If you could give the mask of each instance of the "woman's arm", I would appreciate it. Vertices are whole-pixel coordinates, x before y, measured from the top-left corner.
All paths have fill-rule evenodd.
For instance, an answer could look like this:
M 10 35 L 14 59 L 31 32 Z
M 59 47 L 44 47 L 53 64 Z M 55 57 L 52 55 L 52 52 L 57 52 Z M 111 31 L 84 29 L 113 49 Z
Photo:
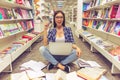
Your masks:
M 74 49 L 76 49 L 77 53 L 76 54 L 79 58 L 81 54 L 81 50 L 77 45 L 73 44 L 72 47 Z
M 43 45 L 46 46 L 48 45 L 48 41 L 47 37 L 48 33 L 47 30 L 48 32 L 49 23 L 45 25 L 44 30 L 43 41 Z

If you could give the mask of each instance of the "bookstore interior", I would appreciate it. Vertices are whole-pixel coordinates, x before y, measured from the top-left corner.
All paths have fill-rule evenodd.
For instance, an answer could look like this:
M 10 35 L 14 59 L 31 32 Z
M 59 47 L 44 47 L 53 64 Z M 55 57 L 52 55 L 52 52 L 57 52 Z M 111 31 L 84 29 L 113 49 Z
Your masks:
M 0 80 L 120 80 L 120 0 L 0 0 Z M 59 62 L 55 67 L 53 64 L 49 66 L 49 60 L 47 60 L 42 56 L 40 51 L 40 47 L 43 46 L 45 29 L 46 23 L 49 23 L 48 32 L 53 29 L 54 29 L 54 25 L 57 18 L 54 14 L 57 11 L 63 11 L 63 14 L 65 14 L 65 17 L 59 17 L 59 21 L 65 19 L 65 26 L 70 28 L 74 38 L 75 43 L 72 43 L 79 47 L 81 51 L 80 57 L 75 60 L 69 64 L 64 65 L 64 70 L 58 67 Z M 69 69 L 69 72 L 65 72 L 66 68 Z M 58 51 L 64 51 L 62 48 Z M 50 33 L 53 35 L 54 31 Z M 57 15 L 62 12 L 60 12 L 55 15 Z M 68 37 L 72 37 L 69 34 Z M 47 69 L 51 67 L 53 69 Z M 57 21 L 56 24 L 57 26 Z

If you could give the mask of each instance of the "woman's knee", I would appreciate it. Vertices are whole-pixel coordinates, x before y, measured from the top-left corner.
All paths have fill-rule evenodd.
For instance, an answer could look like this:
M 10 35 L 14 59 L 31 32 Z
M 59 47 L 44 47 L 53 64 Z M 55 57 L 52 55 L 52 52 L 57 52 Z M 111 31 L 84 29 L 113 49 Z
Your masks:
M 45 46 L 41 46 L 39 49 L 40 53 L 42 54 L 46 51 L 46 47 Z

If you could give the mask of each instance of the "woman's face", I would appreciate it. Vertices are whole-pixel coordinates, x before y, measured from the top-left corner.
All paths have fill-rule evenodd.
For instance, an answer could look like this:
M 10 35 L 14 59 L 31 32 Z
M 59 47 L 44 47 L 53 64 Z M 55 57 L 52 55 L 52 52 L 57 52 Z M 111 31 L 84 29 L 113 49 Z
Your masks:
M 62 13 L 57 13 L 59 14 L 56 14 L 55 18 L 55 22 L 57 25 L 57 27 L 61 27 L 63 22 L 63 17 Z

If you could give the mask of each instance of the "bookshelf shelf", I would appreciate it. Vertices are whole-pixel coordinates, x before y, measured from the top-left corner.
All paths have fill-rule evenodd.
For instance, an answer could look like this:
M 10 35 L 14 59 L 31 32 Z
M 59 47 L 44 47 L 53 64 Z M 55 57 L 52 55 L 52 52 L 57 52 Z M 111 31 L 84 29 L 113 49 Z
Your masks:
M 26 6 L 15 3 L 11 3 L 3 1 L 0 1 L 0 6 L 1 6 L 5 8 L 18 8 L 18 7 L 23 9 L 32 10 L 34 8 L 30 7 L 26 7 Z M 6 7 L 6 5 L 7 5 L 7 6 Z
M 27 19 L 8 19 L 0 20 L 0 24 L 7 23 L 14 23 L 22 21 L 33 20 L 33 18 L 29 18 Z
M 31 7 L 26 7 L 26 5 L 22 5 L 14 3 L 4 2 L 6 1 L 1 0 L 0 3 L 0 7 L 2 11 L 6 10 L 6 12 L 8 12 L 7 10 L 9 9 L 13 12 L 12 18 L 10 13 L 10 15 L 6 13 L 7 14 L 1 12 L 2 16 L 1 14 L 2 17 L 0 17 L 0 32 L 1 30 L 0 37 L 0 52 L 1 54 L 5 53 L 5 56 L 0 58 L 1 59 L 0 66 L 1 64 L 0 69 L 0 73 L 3 72 L 8 65 L 10 65 L 10 69 L 11 69 L 9 72 L 12 72 L 12 66 L 12 62 L 16 59 L 25 51 L 30 48 L 33 43 L 41 36 L 41 33 L 35 33 L 37 34 L 32 33 L 32 30 L 34 30 L 33 16 L 32 11 L 33 13 L 33 8 Z M 33 3 L 32 1 L 34 0 L 27 0 Z M 22 13 L 20 14 L 19 15 L 19 10 Z M 27 38 L 26 37 L 26 36 L 30 38 L 29 39 Z M 7 50 L 8 50 L 7 52 L 3 52 Z M 15 12 L 17 15 L 14 14 Z M 27 14 L 27 15 L 25 14 L 26 12 Z M 4 16 L 5 14 L 6 18 Z M 1 34 L 2 32 L 2 36 Z
M 94 3 L 94 0 L 93 0 L 93 3 L 95 6 L 92 5 L 92 7 L 90 7 L 90 4 L 92 4 L 92 2 L 87 2 L 90 3 L 89 5 L 88 4 L 86 5 L 86 4 L 84 6 L 87 6 L 88 5 L 88 7 L 87 7 L 86 8 L 84 7 L 85 10 L 83 10 L 83 18 L 82 19 L 83 19 L 83 27 L 85 27 L 86 30 L 85 31 L 79 32 L 79 34 L 83 38 L 83 41 L 87 41 L 91 45 L 91 48 L 90 48 L 93 53 L 95 49 L 96 50 L 101 53 L 102 55 L 112 63 L 111 72 L 112 74 L 116 74 L 117 73 L 117 74 L 120 73 L 120 67 L 119 66 L 120 66 L 120 60 L 119 60 L 119 57 L 118 57 L 119 55 L 117 54 L 109 52 L 111 51 L 111 49 L 116 48 L 120 46 L 120 35 L 119 36 L 120 28 L 118 27 L 120 22 L 120 19 L 119 16 L 117 18 L 116 15 L 118 15 L 118 12 L 119 12 L 119 5 L 120 5 L 120 0 L 113 0 L 113 1 L 109 1 L 109 2 L 106 1 L 106 3 L 103 4 L 103 3 L 97 5 L 97 3 Z M 89 36 L 87 36 L 85 34 L 82 33 L 86 31 L 92 34 L 92 36 L 94 37 L 94 39 L 96 39 L 96 41 L 98 41 L 102 39 L 103 40 L 103 42 L 108 42 L 109 44 L 112 44 L 112 48 L 111 48 L 110 49 L 108 48 L 108 49 L 103 49 L 103 47 L 100 46 L 100 44 L 97 44 L 95 41 L 92 40 L 93 38 L 92 39 L 90 39 L 91 36 L 89 37 Z M 112 10 L 116 10 L 116 14 L 115 13 L 112 13 Z M 99 2 L 100 0 L 96 0 L 96 2 L 98 1 Z M 87 8 L 90 7 L 88 10 Z M 116 28 L 117 25 L 117 28 Z M 99 37 L 99 40 L 98 37 Z M 117 31 L 119 31 L 117 32 Z M 84 4 L 84 3 L 83 3 Z M 115 8 L 114 8 L 115 7 Z M 115 12 L 115 11 L 114 11 Z M 104 16 L 105 15 L 105 16 Z M 95 36 L 95 37 L 94 37 Z M 97 39 L 98 39 L 98 40 Z M 116 57 L 117 57 L 117 58 Z
M 104 4 L 104 5 L 108 5 L 111 6 L 115 4 L 120 4 L 120 0 L 112 0 L 114 1 L 110 1 Z
M 104 5 L 99 5 L 92 7 L 85 11 L 97 10 L 98 10 L 109 7 L 110 6 Z
M 115 19 L 105 18 L 84 18 L 82 19 L 94 20 L 100 20 L 113 21 L 120 21 L 120 19 L 116 19 L 115 17 Z

